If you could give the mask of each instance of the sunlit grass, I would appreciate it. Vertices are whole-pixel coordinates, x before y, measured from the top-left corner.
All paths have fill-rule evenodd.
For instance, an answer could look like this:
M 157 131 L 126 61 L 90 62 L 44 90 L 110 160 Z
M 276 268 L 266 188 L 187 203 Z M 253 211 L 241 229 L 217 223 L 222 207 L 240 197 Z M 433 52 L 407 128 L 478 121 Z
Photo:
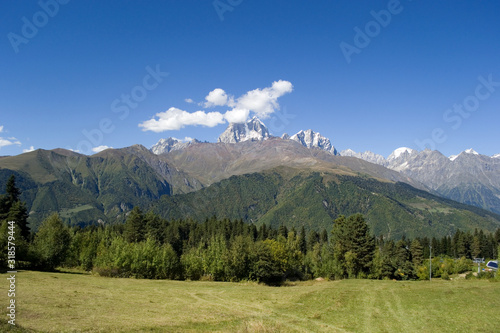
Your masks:
M 90 331 L 97 332 L 128 332 L 137 331 L 160 332 L 197 331 L 238 332 L 431 332 L 472 331 L 495 332 L 499 326 L 495 323 L 500 307 L 500 283 L 478 280 L 405 282 L 356 280 L 292 283 L 282 287 L 268 287 L 251 282 L 244 283 L 189 282 L 179 281 L 116 279 L 71 273 L 50 273 L 26 271 L 18 273 L 16 289 L 17 321 L 22 327 L 37 331 L 50 332 Z M 0 293 L 6 295 L 7 283 L 1 283 Z M 6 307 L 2 306 L 2 319 L 5 318 Z M 5 273 L 0 278 L 5 282 Z

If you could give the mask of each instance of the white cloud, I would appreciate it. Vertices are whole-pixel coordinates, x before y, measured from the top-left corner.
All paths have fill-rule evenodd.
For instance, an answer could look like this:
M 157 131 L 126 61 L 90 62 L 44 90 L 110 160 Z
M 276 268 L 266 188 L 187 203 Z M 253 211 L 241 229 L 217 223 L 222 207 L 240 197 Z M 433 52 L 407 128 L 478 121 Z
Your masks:
M 287 93 L 292 92 L 293 88 L 292 84 L 288 81 L 279 80 L 274 82 L 271 87 L 269 87 L 262 89 L 257 89 L 250 91 L 238 98 L 235 109 L 248 110 L 255 113 L 259 118 L 266 119 L 274 112 L 279 109 L 279 105 L 277 99 Z
M 190 98 L 186 98 L 184 101 L 190 104 L 194 104 L 195 103 L 194 100 L 193 100 Z
M 244 123 L 248 118 L 250 111 L 249 109 L 245 109 L 235 108 L 233 109 L 228 111 L 224 114 L 224 118 L 230 123 Z
M 3 130 L 4 126 L 0 126 L 0 133 L 4 131 Z
M 95 153 L 101 152 L 101 151 L 112 148 L 113 147 L 110 147 L 105 145 L 102 145 L 92 148 L 92 151 Z
M 203 111 L 197 111 L 192 113 L 172 107 L 166 111 L 158 113 L 151 119 L 139 124 L 139 127 L 143 127 L 143 131 L 161 132 L 171 130 L 178 130 L 186 126 L 193 125 L 199 125 L 211 127 L 224 123 L 224 119 L 222 114 L 218 112 L 211 112 L 207 113 Z
M 14 145 L 21 145 L 21 142 L 15 138 L 11 137 L 10 138 L 6 138 L 0 137 L 0 148 L 7 146 Z
M 35 150 L 34 147 L 35 146 L 29 146 L 31 147 L 27 149 L 23 149 L 23 153 L 31 152 Z
M 174 139 L 181 142 L 189 142 L 193 140 L 193 138 L 191 137 L 187 137 L 187 136 L 183 138 L 184 139 L 173 137 L 173 139 Z
M 224 106 L 226 105 L 231 107 L 235 106 L 234 101 L 234 97 L 230 96 L 228 96 L 226 92 L 222 89 L 218 88 L 216 88 L 208 94 L 205 98 L 207 102 L 204 103 L 204 107 L 207 108 L 217 106 Z
M 261 119 L 269 118 L 271 114 L 280 109 L 278 98 L 293 91 L 293 85 L 288 81 L 280 80 L 272 83 L 271 87 L 267 87 L 262 89 L 255 89 L 247 92 L 235 100 L 233 96 L 229 95 L 222 89 L 218 88 L 211 91 L 205 98 L 206 102 L 198 104 L 207 108 L 217 106 L 226 106 L 232 108 L 224 113 L 199 111 L 192 113 L 173 107 L 164 112 L 157 113 L 152 119 L 140 123 L 139 126 L 145 131 L 161 132 L 171 130 L 178 130 L 187 126 L 200 125 L 208 127 L 213 127 L 226 122 L 241 123 L 246 121 L 252 112 Z M 185 99 L 186 103 L 193 100 Z

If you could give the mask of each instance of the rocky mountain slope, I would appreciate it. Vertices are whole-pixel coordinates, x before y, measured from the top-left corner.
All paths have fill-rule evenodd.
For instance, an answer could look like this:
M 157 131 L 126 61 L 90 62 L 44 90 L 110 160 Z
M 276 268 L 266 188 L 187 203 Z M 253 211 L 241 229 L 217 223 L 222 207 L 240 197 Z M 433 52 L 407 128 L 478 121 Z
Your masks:
M 402 147 L 396 150 L 386 159 L 370 152 L 356 153 L 350 150 L 340 152 L 341 156 L 354 156 L 387 167 L 411 178 L 423 184 L 430 189 L 443 196 L 460 202 L 484 208 L 500 214 L 500 160 L 496 155 L 492 157 L 482 155 L 470 149 L 449 158 L 437 151 L 425 150 L 421 152 Z

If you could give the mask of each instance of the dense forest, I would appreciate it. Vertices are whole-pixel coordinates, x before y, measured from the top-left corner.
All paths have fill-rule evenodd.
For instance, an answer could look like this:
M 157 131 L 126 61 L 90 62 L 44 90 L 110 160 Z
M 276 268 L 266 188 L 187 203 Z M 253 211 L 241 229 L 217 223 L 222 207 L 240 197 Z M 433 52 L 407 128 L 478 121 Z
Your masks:
M 105 226 L 67 227 L 56 213 L 44 220 L 36 233 L 31 235 L 27 222 L 27 213 L 24 205 L 19 199 L 19 191 L 15 185 L 15 180 L 12 176 L 8 181 L 5 195 L 0 196 L 0 216 L 2 223 L 0 230 L 0 246 L 6 250 L 8 236 L 13 234 L 10 221 L 15 221 L 15 234 L 17 267 L 51 270 L 60 266 L 78 267 L 102 276 L 160 279 L 178 279 L 226 281 L 252 280 L 272 284 L 287 280 L 321 278 L 337 279 L 350 278 L 393 279 L 429 279 L 429 257 L 432 257 L 432 276 L 446 278 L 450 275 L 471 270 L 473 258 L 497 259 L 500 242 L 500 228 L 494 233 L 457 231 L 454 235 L 440 238 L 421 238 L 392 240 L 373 236 L 362 214 L 354 214 L 348 217 L 342 215 L 333 221 L 330 230 L 306 232 L 303 226 L 298 230 L 282 225 L 276 228 L 263 224 L 258 227 L 240 220 L 218 219 L 215 215 L 201 223 L 189 219 L 167 220 L 152 212 L 143 213 L 137 206 L 130 212 L 125 223 Z M 3 267 L 7 264 L 7 250 L 0 254 Z

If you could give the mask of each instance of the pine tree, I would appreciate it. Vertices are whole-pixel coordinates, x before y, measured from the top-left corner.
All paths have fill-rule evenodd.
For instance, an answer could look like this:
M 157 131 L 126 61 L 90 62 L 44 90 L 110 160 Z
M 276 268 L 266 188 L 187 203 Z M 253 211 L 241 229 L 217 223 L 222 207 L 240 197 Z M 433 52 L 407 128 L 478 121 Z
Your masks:
M 278 232 L 278 236 L 282 236 L 286 238 L 288 235 L 288 230 L 286 226 L 282 224 L 282 225 L 279 226 Z
M 144 223 L 146 231 L 145 234 L 145 238 L 150 238 L 155 240 L 160 243 L 163 243 L 165 238 L 164 232 L 165 228 L 165 222 L 159 216 L 155 214 L 150 210 L 144 217 Z
M 327 233 L 326 229 L 323 229 L 320 235 L 320 242 L 323 244 L 327 244 L 328 242 L 328 231 Z
M 316 231 L 312 230 L 310 231 L 309 231 L 306 242 L 307 246 L 307 251 L 311 251 L 314 248 L 315 244 L 319 243 L 319 235 Z
M 413 277 L 413 267 L 410 256 L 411 254 L 404 239 L 402 239 L 396 243 L 395 258 L 394 256 L 396 267 L 397 267 L 396 276 L 399 280 L 400 279 L 406 280 Z
M 415 269 L 420 265 L 422 264 L 423 260 L 423 250 L 422 246 L 419 241 L 416 239 L 412 241 L 410 249 L 414 268 Z
M 15 202 L 19 201 L 21 192 L 20 191 L 16 186 L 15 181 L 15 176 L 11 175 L 8 180 L 6 184 L 6 192 L 7 198 L 9 202 L 9 209 Z
M 25 240 L 29 240 L 30 233 L 30 229 L 28 225 L 28 220 L 27 222 L 29 216 L 24 202 L 20 201 L 16 201 L 12 206 L 9 211 L 7 217 L 7 221 L 15 221 L 17 226 L 19 229 L 20 234 Z
M 471 249 L 473 258 L 479 258 L 481 253 L 481 247 L 480 238 L 477 234 L 476 236 L 473 236 L 473 240 Z
M 124 232 L 124 238 L 129 242 L 139 242 L 145 239 L 145 232 L 146 226 L 144 222 L 144 216 L 142 212 L 139 207 L 134 207 L 127 218 L 125 225 Z
M 357 275 L 360 273 L 369 273 L 371 262 L 374 256 L 375 244 L 374 237 L 370 235 L 369 228 L 362 214 L 355 214 L 346 219 L 345 216 L 341 216 L 335 220 L 331 241 L 333 246 L 335 259 L 339 262 L 345 265 L 348 258 L 349 262 L 350 275 Z M 350 253 L 346 259 L 346 255 L 349 251 Z
M 16 187 L 15 176 L 11 175 L 8 180 L 6 184 L 6 194 L 0 196 L 0 221 L 14 221 L 19 229 L 15 232 L 19 234 L 26 240 L 29 240 L 30 230 L 27 219 L 28 219 L 28 213 L 26 208 L 25 203 L 20 201 L 20 196 L 21 192 L 19 188 Z
M 298 243 L 300 251 L 304 254 L 306 254 L 307 250 L 307 245 L 306 240 L 305 229 L 303 225 L 302 224 L 301 230 L 299 236 L 299 241 L 298 239 L 299 245 Z

